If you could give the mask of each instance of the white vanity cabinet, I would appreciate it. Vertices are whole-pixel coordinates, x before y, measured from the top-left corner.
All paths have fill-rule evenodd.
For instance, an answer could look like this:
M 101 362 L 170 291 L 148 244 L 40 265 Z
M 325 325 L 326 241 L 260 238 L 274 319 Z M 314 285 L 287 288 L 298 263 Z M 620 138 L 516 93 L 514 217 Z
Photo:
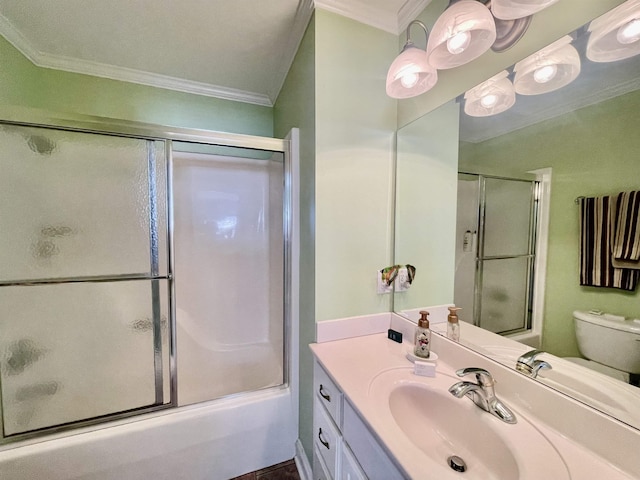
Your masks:
M 314 368 L 314 435 L 313 480 L 400 480 L 405 478 L 398 470 L 361 419 L 323 368 L 315 361 Z

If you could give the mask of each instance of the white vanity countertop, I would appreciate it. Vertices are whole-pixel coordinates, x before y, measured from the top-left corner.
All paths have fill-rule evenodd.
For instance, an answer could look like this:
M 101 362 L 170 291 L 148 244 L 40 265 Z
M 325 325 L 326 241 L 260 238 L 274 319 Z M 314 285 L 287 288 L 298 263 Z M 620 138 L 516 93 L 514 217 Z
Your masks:
M 383 372 L 396 369 L 412 370 L 413 365 L 406 359 L 406 353 L 412 346 L 407 343 L 399 344 L 386 338 L 386 334 L 376 334 L 310 345 L 315 356 L 396 462 L 411 479 L 424 478 L 424 468 L 415 452 L 408 448 L 408 440 L 389 428 L 369 394 L 371 382 Z M 536 421 L 535 426 L 554 446 L 563 458 L 572 479 L 587 480 L 591 479 L 628 480 L 639 477 L 625 473 L 606 460 L 562 433 L 541 422 Z M 535 422 L 535 405 L 526 404 L 534 395 L 516 395 L 517 399 L 500 393 L 504 390 L 513 391 L 506 376 L 514 375 L 517 382 L 529 379 L 520 379 L 518 374 L 496 364 L 483 364 L 488 361 L 478 354 L 474 365 L 468 364 L 470 352 L 465 349 L 462 357 L 465 364 L 450 365 L 445 362 L 451 350 L 463 349 L 434 335 L 432 343 L 433 349 L 440 357 L 437 367 L 438 374 L 455 377 L 455 370 L 462 367 L 479 366 L 487 369 L 499 380 L 495 394 L 516 410 L 527 411 L 527 417 Z M 546 388 L 528 381 L 526 388 Z M 628 449 L 637 455 L 640 439 L 638 434 L 638 445 Z M 568 400 L 561 395 L 553 392 L 560 397 L 560 403 L 565 405 Z M 580 405 L 576 404 L 577 422 L 580 418 Z M 548 400 L 549 391 L 545 389 L 544 397 Z M 465 398 L 457 400 L 453 401 L 471 401 Z M 592 436 L 600 433 L 591 431 Z

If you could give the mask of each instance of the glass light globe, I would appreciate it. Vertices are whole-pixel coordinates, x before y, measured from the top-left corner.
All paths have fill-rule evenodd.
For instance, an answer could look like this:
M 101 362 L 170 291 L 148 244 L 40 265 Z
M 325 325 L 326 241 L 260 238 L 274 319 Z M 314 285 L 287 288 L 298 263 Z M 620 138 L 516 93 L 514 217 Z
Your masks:
M 465 102 L 464 107 L 464 111 L 467 115 L 475 117 L 484 117 L 498 114 L 507 110 L 515 104 L 516 98 L 514 87 L 508 77 L 508 71 L 504 70 L 488 80 L 467 91 L 464 96 Z
M 449 69 L 465 64 L 477 58 L 489 49 L 496 40 L 496 28 L 494 18 L 488 8 L 478 0 L 459 0 L 449 6 L 436 21 L 428 40 L 427 51 L 428 63 L 437 69 Z
M 412 44 L 408 44 L 390 66 L 387 76 L 386 85 L 386 91 L 388 96 L 399 99 L 413 97 L 421 94 L 432 88 L 437 83 L 437 71 L 428 64 L 425 50 L 416 47 Z
M 586 55 L 589 60 L 596 62 L 612 62 L 626 59 L 640 54 L 640 16 L 640 0 L 628 0 L 617 7 L 592 21 L 588 28 L 590 34 L 586 50 Z

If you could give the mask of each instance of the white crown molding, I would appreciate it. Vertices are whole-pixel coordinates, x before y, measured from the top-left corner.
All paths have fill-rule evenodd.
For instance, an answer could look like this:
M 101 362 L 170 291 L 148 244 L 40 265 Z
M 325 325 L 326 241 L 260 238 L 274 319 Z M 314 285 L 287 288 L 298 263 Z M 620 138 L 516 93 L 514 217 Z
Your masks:
M 17 49 L 36 66 L 111 79 L 188 93 L 271 107 L 274 103 L 267 95 L 199 82 L 112 65 L 95 62 L 64 56 L 43 53 L 34 48 L 22 34 L 0 13 L 0 33 Z
M 581 96 L 568 103 L 558 104 L 552 107 L 539 112 L 531 113 L 521 117 L 520 121 L 515 120 L 497 130 L 493 130 L 490 134 L 479 134 L 467 137 L 466 135 L 463 141 L 473 143 L 479 143 L 534 125 L 543 121 L 552 119 L 560 116 L 616 97 L 640 89 L 640 78 L 633 78 L 628 81 L 595 91 L 589 95 Z
M 281 62 L 281 68 L 268 92 L 270 98 L 274 104 L 283 86 L 289 71 L 292 65 L 305 32 L 314 11 L 314 4 L 313 0 L 301 0 L 295 15 L 294 23 L 285 47 L 282 54 L 283 62 Z
M 403 5 L 398 13 L 398 34 L 399 34 L 406 30 L 410 22 L 416 19 L 421 12 L 433 1 L 431 0 L 407 0 Z
M 398 34 L 398 23 L 397 12 L 390 12 L 386 10 L 374 7 L 366 3 L 366 0 L 351 0 L 347 2 L 343 0 L 314 0 L 316 8 L 318 8 L 329 11 L 396 35 Z

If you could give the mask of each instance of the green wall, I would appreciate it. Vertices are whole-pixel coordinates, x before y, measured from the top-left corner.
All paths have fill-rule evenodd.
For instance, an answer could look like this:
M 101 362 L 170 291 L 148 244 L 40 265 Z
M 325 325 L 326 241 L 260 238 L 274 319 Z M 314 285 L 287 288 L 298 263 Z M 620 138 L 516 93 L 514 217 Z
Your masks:
M 391 296 L 376 294 L 376 271 L 392 263 L 393 179 L 396 120 L 396 101 L 386 96 L 385 87 L 387 69 L 397 52 L 397 36 L 319 9 L 316 13 L 316 190 L 315 198 L 316 237 L 316 321 L 391 311 Z
M 0 35 L 0 56 L 2 63 L 0 70 L 0 108 L 10 106 L 30 107 L 56 113 L 74 113 L 188 128 L 197 128 L 227 132 L 266 136 L 273 136 L 273 117 L 272 108 L 180 92 L 91 76 L 38 67 L 34 65 Z
M 307 345 L 315 341 L 315 216 L 315 137 L 316 133 L 315 100 L 315 19 L 312 18 L 303 38 L 274 108 L 275 137 L 283 138 L 294 126 L 300 129 L 300 216 L 298 220 L 300 229 L 299 326 L 300 351 L 299 358 L 299 400 L 300 413 L 299 436 L 307 455 L 311 456 L 313 451 L 312 425 L 313 411 L 313 358 Z
M 640 314 L 640 287 L 634 294 L 615 289 L 579 286 L 579 209 L 574 200 L 580 196 L 593 196 L 614 194 L 623 191 L 640 189 L 638 154 L 640 150 L 640 137 L 637 126 L 640 119 L 640 90 L 477 144 L 461 144 L 460 168 L 502 175 L 515 174 L 541 168 L 552 167 L 550 219 L 543 336 L 543 349 L 559 356 L 578 356 L 572 319 L 572 311 L 595 309 L 637 318 Z
M 397 136 L 396 199 L 395 230 L 395 264 L 411 264 L 416 267 L 416 278 L 409 290 L 394 293 L 394 311 L 410 310 L 429 306 L 453 303 L 454 294 L 456 216 L 456 204 L 458 169 L 458 132 L 460 105 L 453 100 L 428 114 L 400 129 Z M 419 317 L 410 317 L 416 322 Z

